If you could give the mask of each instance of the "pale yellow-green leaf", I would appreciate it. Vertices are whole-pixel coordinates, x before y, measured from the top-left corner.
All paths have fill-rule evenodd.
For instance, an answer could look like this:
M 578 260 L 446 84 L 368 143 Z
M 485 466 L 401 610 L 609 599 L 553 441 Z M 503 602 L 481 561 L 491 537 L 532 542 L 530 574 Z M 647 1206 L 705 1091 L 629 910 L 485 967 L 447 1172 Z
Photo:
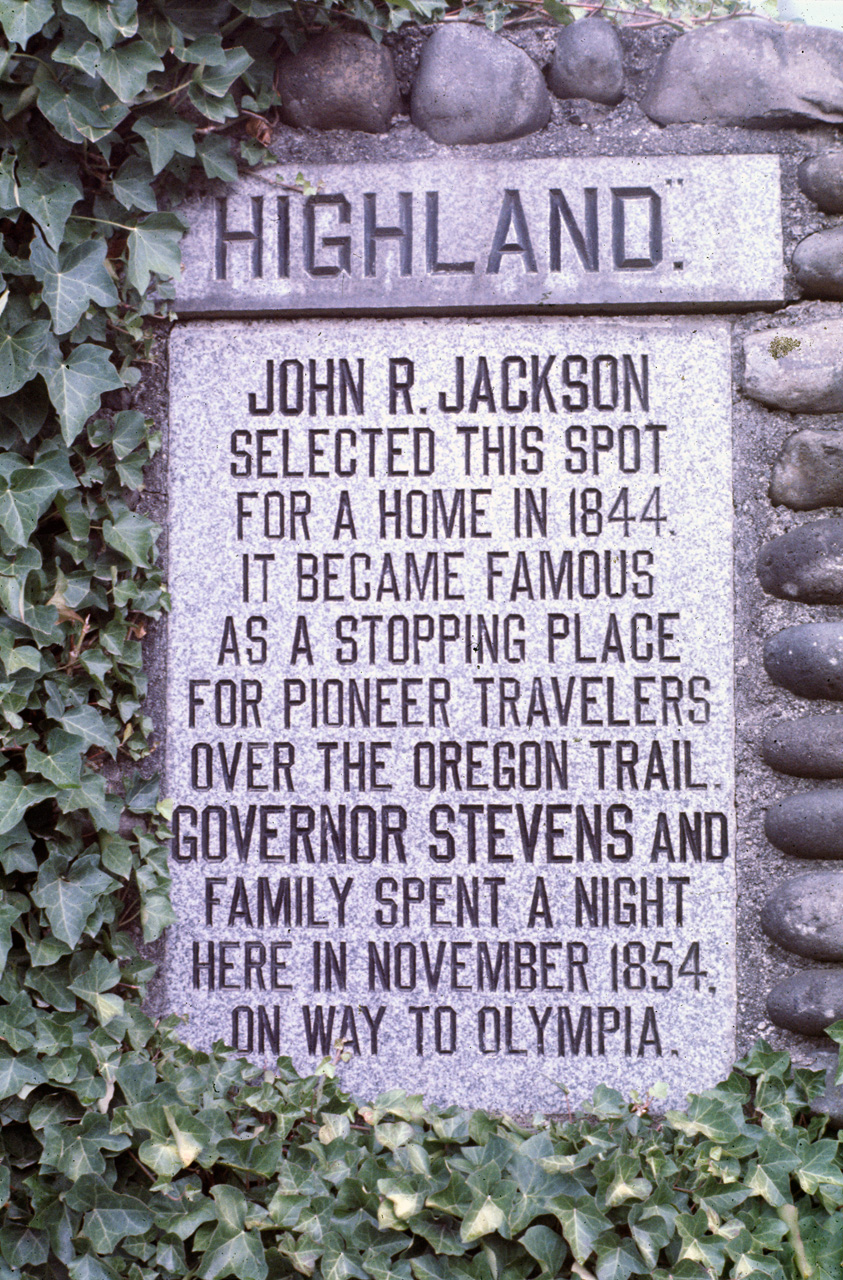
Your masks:
M 488 1195 L 485 1200 L 477 1210 L 469 1213 L 463 1221 L 460 1232 L 460 1238 L 465 1244 L 473 1241 L 498 1230 L 504 1221 L 504 1212 Z

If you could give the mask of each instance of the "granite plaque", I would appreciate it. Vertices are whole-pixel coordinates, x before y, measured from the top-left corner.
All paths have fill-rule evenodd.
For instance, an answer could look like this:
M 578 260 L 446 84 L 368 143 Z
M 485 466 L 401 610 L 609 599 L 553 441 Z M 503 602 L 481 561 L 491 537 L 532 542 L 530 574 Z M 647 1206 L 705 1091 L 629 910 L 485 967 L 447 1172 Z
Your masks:
M 168 699 L 167 790 L 175 802 L 172 865 L 177 926 L 171 931 L 166 970 L 169 1008 L 189 1015 L 186 1039 L 204 1046 L 220 1038 L 261 1061 L 286 1053 L 303 1070 L 332 1055 L 345 1058 L 344 1083 L 367 1096 L 398 1085 L 436 1101 L 528 1112 L 585 1102 L 600 1081 L 630 1092 L 666 1082 L 671 1103 L 721 1077 L 733 1061 L 735 997 L 730 331 L 721 321 L 497 319 L 199 322 L 175 327 L 171 341 Z
M 783 277 L 779 158 L 765 155 L 602 157 L 477 162 L 447 158 L 396 164 L 325 165 L 297 175 L 295 166 L 266 170 L 180 210 L 190 229 L 184 245 L 184 270 L 176 289 L 176 309 L 181 315 L 268 314 L 292 311 L 429 309 L 471 307 L 582 309 L 602 307 L 663 310 L 689 303 L 748 305 L 783 300 Z

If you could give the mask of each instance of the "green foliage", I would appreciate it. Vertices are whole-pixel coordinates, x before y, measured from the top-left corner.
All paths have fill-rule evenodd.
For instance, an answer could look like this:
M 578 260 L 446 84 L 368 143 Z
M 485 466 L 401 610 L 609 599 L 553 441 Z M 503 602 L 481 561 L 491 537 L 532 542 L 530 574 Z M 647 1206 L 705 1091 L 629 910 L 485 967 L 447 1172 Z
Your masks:
M 603 1280 L 654 1277 L 836 1276 L 843 1258 L 843 1177 L 838 1143 L 806 1109 L 817 1081 L 763 1048 L 728 1080 L 661 1124 L 608 1090 L 599 1090 L 591 1116 L 531 1130 L 485 1115 L 426 1109 L 398 1092 L 367 1106 L 343 1094 L 328 1063 L 315 1077 L 299 1078 L 286 1060 L 265 1075 L 225 1052 L 196 1053 L 181 1043 L 175 1022 L 154 1026 L 139 1004 L 153 971 L 135 947 L 138 934 L 151 941 L 171 921 L 164 841 L 167 810 L 146 765 L 153 730 L 143 711 L 142 639 L 168 602 L 155 559 L 158 529 L 143 505 L 143 472 L 160 445 L 154 425 L 126 405 L 178 272 L 182 225 L 174 212 L 196 173 L 231 181 L 239 162 L 262 163 L 261 116 L 272 110 L 275 56 L 332 20 L 363 23 L 375 34 L 446 12 L 445 0 L 339 0 L 318 5 L 262 0 L 0 0 L 0 117 L 3 139 L 0 173 L 0 957 L 0 1280 L 68 1276 L 73 1280 L 258 1280 L 299 1274 L 333 1280 L 539 1280 L 562 1273 Z M 496 27 L 532 7 L 481 0 L 464 11 Z M 684 19 L 721 15 L 737 5 L 685 2 Z M 560 21 L 590 7 L 546 2 Z

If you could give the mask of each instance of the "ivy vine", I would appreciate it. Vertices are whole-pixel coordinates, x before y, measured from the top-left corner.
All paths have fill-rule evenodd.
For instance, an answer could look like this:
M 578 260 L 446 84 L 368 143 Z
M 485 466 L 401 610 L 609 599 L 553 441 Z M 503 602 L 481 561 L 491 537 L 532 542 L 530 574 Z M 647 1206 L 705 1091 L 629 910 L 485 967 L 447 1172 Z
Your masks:
M 143 639 L 169 603 L 155 558 L 159 530 L 143 509 L 144 470 L 161 444 L 156 425 L 132 407 L 132 397 L 167 311 L 183 228 L 176 211 L 198 166 L 209 177 L 232 182 L 240 167 L 265 161 L 278 54 L 331 21 L 362 24 L 377 38 L 407 21 L 441 17 L 454 8 L 494 27 L 534 11 L 530 1 L 459 6 L 424 0 L 0 0 L 0 112 L 4 142 L 0 162 L 0 926 L 0 1280 L 30 1277 L 81 1280 L 254 1280 L 299 1274 L 333 1280 L 526 1280 L 572 1274 L 582 1277 L 837 1276 L 843 1259 L 843 1178 L 837 1141 L 807 1109 L 818 1080 L 763 1048 L 684 1114 L 654 1123 L 648 1105 L 601 1090 L 591 1117 L 529 1129 L 483 1114 L 431 1110 L 397 1092 L 366 1106 L 341 1092 L 330 1061 L 314 1077 L 300 1078 L 285 1059 L 266 1075 L 218 1047 L 209 1055 L 186 1048 L 174 1020 L 153 1024 L 140 1003 L 153 971 L 135 941 L 155 939 L 172 919 L 165 848 L 167 809 L 144 765 L 155 736 L 144 709 Z M 614 9 L 693 22 L 746 7 L 736 3 L 654 0 L 646 8 L 620 0 Z M 559 21 L 601 7 L 545 1 Z

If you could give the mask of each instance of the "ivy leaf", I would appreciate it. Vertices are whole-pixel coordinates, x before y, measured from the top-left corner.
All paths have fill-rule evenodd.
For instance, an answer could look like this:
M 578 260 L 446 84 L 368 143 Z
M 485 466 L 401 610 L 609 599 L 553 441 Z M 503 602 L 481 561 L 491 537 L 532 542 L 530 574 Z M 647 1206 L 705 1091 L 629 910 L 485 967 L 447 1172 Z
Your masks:
M 12 945 L 11 927 L 19 921 L 25 912 L 25 905 L 17 905 L 12 900 L 5 902 L 0 902 L 0 974 L 5 968 L 7 957 Z M 12 895 L 15 899 L 20 900 L 22 895 Z
M 488 1195 L 479 1205 L 472 1205 L 462 1222 L 460 1230 L 460 1237 L 464 1243 L 469 1243 L 491 1233 L 498 1231 L 506 1218 L 503 1209 L 491 1199 Z
M 90 78 L 98 77 L 99 70 L 99 60 L 103 51 L 94 40 L 83 39 L 81 43 L 74 44 L 66 39 L 53 50 L 53 57 L 56 62 L 77 68 Z
M 84 749 L 93 746 L 104 748 L 112 757 L 116 754 L 117 744 L 116 735 L 110 721 L 106 720 L 95 707 L 88 703 L 68 710 L 61 717 L 61 726 L 70 735 L 75 735 L 78 751 L 80 738 L 84 744 Z
M 43 1136 L 43 1160 L 65 1174 L 72 1182 L 76 1182 L 86 1174 L 100 1175 L 106 1171 L 105 1153 L 123 1151 L 132 1144 L 129 1134 L 116 1134 L 112 1132 L 111 1123 L 108 1117 L 94 1112 L 88 1112 L 78 1123 L 47 1127 Z
M 36 362 L 45 345 L 49 331 L 49 322 L 45 320 L 35 320 L 16 329 L 4 331 L 0 328 L 0 396 L 7 397 L 20 390 L 36 373 Z
M 36 237 L 30 250 L 30 262 L 33 274 L 42 284 L 42 296 L 53 317 L 54 330 L 58 335 L 69 332 L 92 303 L 105 307 L 115 306 L 119 299 L 115 285 L 105 265 L 107 247 L 103 239 L 91 240 L 57 255 L 44 244 L 40 237 Z
M 80 1234 L 88 1239 L 98 1254 L 110 1255 L 119 1243 L 127 1237 L 143 1236 L 153 1225 L 153 1217 L 142 1201 L 132 1196 L 119 1194 L 104 1187 L 97 1187 L 95 1206 L 85 1215 Z
M 104 49 L 109 49 L 118 38 L 128 39 L 138 31 L 137 0 L 109 0 L 108 4 L 103 4 L 101 0 L 63 0 L 63 8 L 70 14 L 80 19 L 91 33 L 95 36 Z
M 134 123 L 134 129 L 146 142 L 154 175 L 159 174 L 169 163 L 176 153 L 192 158 L 196 155 L 192 126 L 186 121 L 173 114 L 156 113 L 145 116 Z
M 109 993 L 121 980 L 120 968 L 116 961 L 108 961 L 101 952 L 87 953 L 90 957 L 83 973 L 77 975 L 69 985 L 69 989 L 94 1008 L 100 1022 L 104 1025 L 123 1012 L 124 1003 L 121 997 Z
M 208 135 L 199 143 L 198 154 L 206 174 L 210 179 L 219 179 L 226 182 L 234 182 L 238 175 L 238 170 L 227 140 L 218 136 Z
M 56 793 L 56 802 L 63 813 L 69 813 L 82 808 L 87 808 L 92 818 L 99 828 L 109 831 L 116 831 L 119 826 L 122 805 L 117 797 L 110 797 L 107 791 L 104 778 L 98 773 L 87 771 L 82 774 L 79 786 L 63 788 Z
M 105 1260 L 89 1253 L 85 1253 L 68 1260 L 67 1267 L 73 1280 L 122 1280 L 121 1274 Z
M 711 1092 L 690 1098 L 687 1113 L 669 1111 L 666 1117 L 669 1123 L 692 1138 L 698 1134 L 718 1142 L 729 1142 L 740 1136 L 746 1129 L 739 1099 L 726 1099 Z
M 758 1149 L 758 1163 L 747 1170 L 746 1185 L 763 1197 L 775 1209 L 789 1202 L 791 1196 L 789 1175 L 799 1166 L 800 1158 L 792 1151 L 771 1134 L 765 1134 L 760 1141 Z
M 642 1260 L 635 1247 L 628 1242 L 624 1242 L 599 1253 L 596 1270 L 598 1280 L 628 1280 L 633 1273 L 640 1274 L 643 1265 Z
M 21 821 L 0 839 L 0 865 L 8 875 L 17 870 L 26 873 L 37 870 L 37 865 L 33 851 L 33 839 L 25 823 Z
M 810 1145 L 804 1154 L 801 1162 L 794 1172 L 795 1176 L 803 1190 L 809 1194 L 814 1194 L 820 1185 L 828 1185 L 843 1186 L 843 1171 L 838 1162 L 839 1143 L 837 1139 L 822 1139 Z
M 27 769 L 40 775 L 60 787 L 79 785 L 82 759 L 79 739 L 61 730 L 54 730 L 49 736 L 47 753 L 39 751 L 32 743 L 27 747 L 25 757 Z
M 278 0 L 234 0 L 234 6 L 238 11 L 251 17 L 260 18 L 272 16 L 278 12 Z
M 29 808 L 52 794 L 52 789 L 44 783 L 25 784 L 17 772 L 9 772 L 0 782 L 0 835 L 4 834 L 16 826 Z
M 148 162 L 140 156 L 131 156 L 122 165 L 112 181 L 112 194 L 127 211 L 138 210 L 142 212 L 156 212 L 158 207 L 157 198 L 152 188 L 153 174 Z
M 99 60 L 99 72 L 103 79 L 123 103 L 130 102 L 145 90 L 149 75 L 156 71 L 163 71 L 164 64 L 149 44 L 142 40 L 136 40 L 110 49 L 103 53 Z
M 139 411 L 125 410 L 115 414 L 113 420 L 113 427 L 110 437 L 110 443 L 116 458 L 121 461 L 136 451 L 146 439 L 148 428 L 152 426 L 152 422 L 147 420 Z
M 90 343 L 83 343 L 75 348 L 66 361 L 60 362 L 45 375 L 50 397 L 60 417 L 63 437 L 68 445 L 72 443 L 88 419 L 100 406 L 101 397 L 105 392 L 122 388 L 123 383 L 110 361 L 106 349 Z
M 14 469 L 8 477 L 0 473 L 0 527 L 14 547 L 24 547 L 28 542 L 40 517 L 50 506 L 58 490 L 53 478 L 47 471 L 24 464 Z
M 554 1276 L 560 1273 L 567 1251 L 564 1240 L 555 1232 L 545 1225 L 533 1225 L 518 1240 L 540 1264 L 543 1273 L 547 1273 Z
M 174 215 L 169 213 L 154 214 L 135 226 L 128 236 L 128 262 L 127 273 L 129 281 L 140 294 L 144 294 L 153 273 L 165 278 L 177 277 L 181 270 L 181 260 L 180 243 L 185 230 L 184 224 Z
M 52 0 L 0 0 L 0 24 L 9 41 L 23 48 L 31 37 L 40 31 L 54 13 Z
M 46 81 L 38 88 L 38 108 L 64 139 L 78 144 L 87 141 L 98 142 L 112 132 L 129 115 L 129 106 L 120 102 L 107 92 L 102 82 L 98 82 L 94 87 L 76 83 L 66 90 L 52 81 Z
M 115 521 L 103 521 L 103 535 L 105 542 L 138 567 L 148 566 L 154 550 L 155 540 L 160 531 L 159 527 L 146 517 L 126 509 Z
M 32 894 L 34 902 L 46 911 L 53 934 L 71 947 L 75 947 L 83 934 L 87 921 L 96 908 L 99 896 L 114 885 L 114 880 L 100 869 L 97 855 L 89 854 L 76 859 L 68 868 L 61 865 L 65 860 L 53 855 L 41 866 L 37 882 Z
M 83 194 L 75 181 L 69 181 L 65 172 L 55 165 L 49 164 L 37 169 L 27 166 L 19 166 L 18 174 L 20 205 L 37 222 L 50 246 L 56 250 L 60 247 L 67 222 L 74 206 Z
M 202 5 L 197 5 L 194 0 L 166 0 L 166 12 L 171 21 L 183 36 L 194 37 L 218 32 L 220 28 L 229 18 L 231 6 L 227 0 L 203 0 Z
M 224 66 L 226 62 L 226 53 L 222 45 L 222 38 L 218 31 L 200 36 L 192 41 L 185 49 L 183 55 L 183 61 L 188 64 L 212 66 Z
M 0 1100 L 16 1095 L 25 1097 L 35 1086 L 44 1083 L 47 1078 L 44 1068 L 34 1054 L 13 1054 L 0 1043 Z
M 558 1197 L 555 1202 L 554 1210 L 562 1227 L 565 1238 L 577 1262 L 582 1265 L 593 1250 L 595 1240 L 604 1231 L 610 1228 L 611 1224 L 605 1217 L 589 1204 L 575 1205 L 569 1201 L 567 1197 Z
M 213 64 L 200 64 L 194 74 L 194 81 L 204 92 L 220 99 L 226 95 L 234 82 L 252 63 L 252 56 L 243 48 L 239 46 L 225 51 L 222 66 L 215 59 Z
M 563 25 L 568 25 L 575 20 L 575 16 L 567 4 L 560 3 L 560 0 L 543 0 L 543 7 L 553 20 Z
M 232 1275 L 241 1280 L 265 1280 L 268 1270 L 265 1254 L 259 1238 L 251 1233 L 242 1231 L 231 1239 L 222 1242 L 219 1246 L 204 1255 L 198 1274 L 201 1280 L 216 1280 L 220 1277 Z

